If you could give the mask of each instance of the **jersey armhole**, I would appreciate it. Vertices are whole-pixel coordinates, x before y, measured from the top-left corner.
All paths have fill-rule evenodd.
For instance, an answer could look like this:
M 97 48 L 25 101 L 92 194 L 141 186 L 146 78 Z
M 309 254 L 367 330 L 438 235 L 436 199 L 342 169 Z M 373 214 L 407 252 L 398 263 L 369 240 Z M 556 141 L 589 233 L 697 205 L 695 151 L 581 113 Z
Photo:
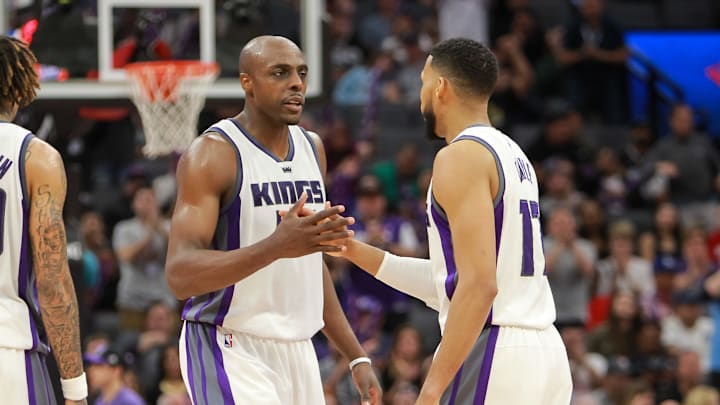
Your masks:
M 221 128 L 217 126 L 214 126 L 207 129 L 203 134 L 206 134 L 212 132 L 217 133 L 224 137 L 228 143 L 232 146 L 235 152 L 237 165 L 237 174 L 231 195 L 232 197 L 227 200 L 222 202 L 219 213 L 221 215 L 225 214 L 232 205 L 235 198 L 239 198 L 239 194 L 243 183 L 243 169 L 241 156 L 238 147 L 229 135 Z
M 27 211 L 29 207 L 28 180 L 26 177 L 26 168 L 25 168 L 27 148 L 28 148 L 29 144 L 35 137 L 33 133 L 29 132 L 25 136 L 21 144 L 19 152 L 19 171 L 20 183 L 22 195 L 22 203 Z
M 499 156 L 493 147 L 486 141 L 474 136 L 462 135 L 454 139 L 453 142 L 464 140 L 472 141 L 476 142 L 482 145 L 492 153 L 495 163 L 498 175 L 498 181 L 499 181 L 497 194 L 493 200 L 494 207 L 497 207 L 501 202 L 504 195 L 505 187 L 505 177 L 504 172 Z
M 317 146 L 306 130 L 302 127 L 298 126 L 298 127 L 301 131 L 310 145 L 314 154 L 316 162 L 321 173 L 321 175 L 323 174 L 319 159 L 319 153 L 317 147 Z

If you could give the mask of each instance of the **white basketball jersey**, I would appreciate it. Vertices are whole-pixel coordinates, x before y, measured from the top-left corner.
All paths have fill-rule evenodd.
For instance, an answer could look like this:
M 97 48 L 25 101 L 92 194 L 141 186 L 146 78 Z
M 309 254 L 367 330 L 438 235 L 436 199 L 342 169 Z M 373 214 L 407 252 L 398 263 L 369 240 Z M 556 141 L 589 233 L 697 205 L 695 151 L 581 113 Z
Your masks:
M 285 159 L 278 158 L 266 149 L 234 119 L 224 119 L 207 130 L 221 134 L 236 148 L 238 169 L 235 199 L 222 207 L 211 248 L 219 250 L 231 250 L 252 245 L 270 236 L 275 230 L 279 221 L 278 210 L 289 210 L 303 192 L 307 192 L 308 198 L 305 207 L 312 210 L 324 209 L 325 191 L 314 142 L 299 126 L 289 126 L 289 152 Z M 230 287 L 188 300 L 182 315 L 183 319 L 220 325 L 228 329 L 256 336 L 284 340 L 301 340 L 310 338 L 323 327 L 322 253 L 315 253 L 304 257 L 278 260 Z
M 495 223 L 476 232 L 495 232 L 497 260 L 496 278 L 498 291 L 487 324 L 543 329 L 555 322 L 555 307 L 546 275 L 540 225 L 539 194 L 537 180 L 533 167 L 522 150 L 514 141 L 494 128 L 486 126 L 473 126 L 464 130 L 453 142 L 479 142 L 489 149 L 495 157 L 499 176 L 499 189 L 494 204 Z M 444 330 L 450 302 L 457 282 L 457 277 L 452 240 L 448 220 L 443 210 L 433 197 L 431 184 L 428 194 L 428 209 L 430 258 L 440 299 L 440 327 Z
M 26 148 L 33 135 L 26 129 L 11 123 L 0 123 L 0 337 L 0 347 L 47 352 L 49 347 L 41 340 L 41 325 L 35 280 L 32 264 L 28 227 L 30 203 L 28 198 L 24 168 L 24 159 Z

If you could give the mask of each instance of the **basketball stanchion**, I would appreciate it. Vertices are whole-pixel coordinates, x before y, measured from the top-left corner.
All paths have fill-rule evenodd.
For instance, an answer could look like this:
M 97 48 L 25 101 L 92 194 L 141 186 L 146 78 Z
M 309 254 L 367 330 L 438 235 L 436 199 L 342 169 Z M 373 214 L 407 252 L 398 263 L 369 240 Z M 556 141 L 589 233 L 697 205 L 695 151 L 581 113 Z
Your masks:
M 198 61 L 154 61 L 128 64 L 125 68 L 131 89 L 131 98 L 140 115 L 144 131 L 146 143 L 142 151 L 148 157 L 153 158 L 185 150 L 197 135 L 198 116 L 204 104 L 208 88 L 217 78 L 219 71 L 218 64 Z

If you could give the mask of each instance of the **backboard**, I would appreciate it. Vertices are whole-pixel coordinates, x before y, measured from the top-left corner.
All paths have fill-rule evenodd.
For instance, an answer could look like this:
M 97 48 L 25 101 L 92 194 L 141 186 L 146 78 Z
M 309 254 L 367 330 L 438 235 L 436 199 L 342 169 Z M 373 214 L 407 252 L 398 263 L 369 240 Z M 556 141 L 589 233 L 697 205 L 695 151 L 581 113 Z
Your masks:
M 207 98 L 222 100 L 242 99 L 244 95 L 238 79 L 237 61 L 240 50 L 250 38 L 263 34 L 284 35 L 299 44 L 310 67 L 307 93 L 308 97 L 320 97 L 322 90 L 322 18 L 325 8 L 324 0 L 73 0 L 67 10 L 57 6 L 33 14 L 41 15 L 31 45 L 41 64 L 68 68 L 71 78 L 65 82 L 43 81 L 37 97 L 41 100 L 118 100 L 129 98 L 129 89 L 117 54 L 122 54 L 123 41 L 130 37 L 146 46 L 158 38 L 165 39 L 173 59 L 197 59 L 219 62 L 221 69 L 220 76 L 208 91 Z M 178 26 L 189 46 L 177 48 Z M 148 57 L 129 61 L 154 60 Z M 23 21 L 11 15 L 10 20 Z M 9 29 L 18 28 L 18 22 Z

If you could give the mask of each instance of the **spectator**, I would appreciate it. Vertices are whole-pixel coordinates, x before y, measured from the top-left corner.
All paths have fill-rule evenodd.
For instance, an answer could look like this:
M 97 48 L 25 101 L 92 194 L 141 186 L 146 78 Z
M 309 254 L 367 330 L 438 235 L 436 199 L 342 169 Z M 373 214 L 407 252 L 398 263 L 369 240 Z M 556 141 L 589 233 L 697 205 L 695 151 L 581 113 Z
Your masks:
M 89 353 L 84 356 L 85 361 L 88 365 L 88 378 L 91 391 L 98 391 L 99 395 L 94 405 L 144 405 L 145 401 L 141 398 L 139 394 L 128 387 L 124 380 L 124 373 L 128 365 L 126 360 L 121 353 L 110 350 L 106 350 L 99 353 Z
M 567 68 L 567 81 L 569 98 L 584 114 L 600 113 L 605 122 L 615 124 L 624 122 L 626 115 L 627 96 L 625 86 L 625 65 L 628 55 L 622 30 L 606 15 L 604 8 L 604 0 L 580 0 L 579 5 L 579 12 L 576 19 L 563 30 L 554 30 L 549 36 L 549 47 L 557 60 Z
M 609 319 L 591 332 L 588 343 L 588 347 L 590 351 L 601 354 L 608 357 L 613 356 L 632 356 L 636 351 L 636 337 L 640 330 L 642 324 L 642 320 L 639 308 L 634 295 L 629 292 L 618 291 L 613 296 Z
M 597 269 L 598 277 L 596 294 L 601 296 L 610 295 L 617 291 L 628 292 L 639 297 L 641 301 L 649 300 L 655 293 L 655 284 L 650 263 L 644 259 L 634 255 L 634 248 L 635 232 L 633 224 L 628 221 L 620 221 L 611 225 L 609 233 L 610 241 L 610 256 L 598 262 Z
M 413 204 L 415 200 L 419 195 L 418 180 L 419 176 L 423 169 L 420 163 L 420 151 L 417 145 L 413 143 L 405 143 L 396 154 L 394 160 L 387 160 L 376 163 L 372 168 L 372 174 L 377 177 L 381 184 L 383 194 L 387 202 L 388 210 L 396 212 L 404 206 L 408 204 Z
M 717 389 L 707 386 L 702 385 L 694 388 L 690 390 L 685 398 L 683 405 L 720 405 L 720 394 Z
M 621 404 L 625 397 L 632 381 L 630 363 L 626 357 L 619 356 L 615 356 L 608 359 L 608 365 L 607 372 L 603 380 L 602 387 L 594 392 L 595 399 L 598 405 L 612 405 Z
M 557 323 L 561 326 L 566 323 L 585 322 L 587 318 L 587 308 L 590 298 L 589 294 L 590 284 L 594 276 L 595 270 L 596 252 L 593 246 L 588 241 L 577 237 L 575 218 L 569 210 L 561 207 L 554 210 L 550 215 L 548 226 L 548 234 L 544 239 L 544 247 L 546 252 L 546 270 L 555 301 L 557 313 Z
M 692 291 L 680 291 L 675 294 L 673 302 L 673 314 L 662 320 L 662 343 L 673 353 L 677 354 L 688 351 L 696 352 L 700 359 L 700 366 L 703 373 L 709 371 L 710 361 L 710 347 L 713 330 L 712 320 L 703 314 L 702 297 Z
M 85 264 L 86 278 L 86 286 L 95 286 L 87 291 L 87 302 L 95 309 L 110 309 L 114 307 L 118 276 L 117 261 L 111 245 L 108 239 L 105 224 L 100 214 L 94 210 L 83 214 L 80 220 L 80 226 L 81 240 L 84 248 L 83 255 L 83 260 Z M 92 277 L 96 282 L 90 283 L 86 277 Z
M 591 393 L 601 385 L 604 376 L 607 368 L 607 361 L 602 355 L 595 353 L 589 353 L 587 349 L 587 335 L 582 324 L 564 326 L 560 332 L 568 354 L 573 384 L 573 399 L 580 398 Z
M 138 190 L 133 200 L 134 218 L 120 222 L 114 230 L 113 245 L 120 264 L 120 279 L 118 289 L 117 305 L 120 317 L 121 327 L 132 330 L 140 330 L 144 324 L 145 314 L 151 303 L 161 299 L 173 308 L 178 305 L 168 287 L 165 277 L 165 260 L 169 227 L 169 222 L 160 215 L 159 208 L 153 190 L 148 187 Z
M 658 141 L 645 158 L 645 169 L 655 173 L 655 181 L 662 184 L 654 193 L 661 202 L 665 198 L 680 207 L 683 226 L 702 226 L 713 230 L 716 223 L 716 204 L 712 200 L 720 190 L 720 155 L 710 142 L 704 135 L 696 133 L 693 112 L 690 106 L 680 104 L 673 107 L 670 121 L 671 135 Z
M 389 391 L 397 390 L 405 384 L 411 384 L 418 392 L 421 384 L 421 370 L 423 358 L 421 337 L 417 329 L 409 325 L 403 325 L 396 330 L 391 350 L 382 377 L 382 384 Z

